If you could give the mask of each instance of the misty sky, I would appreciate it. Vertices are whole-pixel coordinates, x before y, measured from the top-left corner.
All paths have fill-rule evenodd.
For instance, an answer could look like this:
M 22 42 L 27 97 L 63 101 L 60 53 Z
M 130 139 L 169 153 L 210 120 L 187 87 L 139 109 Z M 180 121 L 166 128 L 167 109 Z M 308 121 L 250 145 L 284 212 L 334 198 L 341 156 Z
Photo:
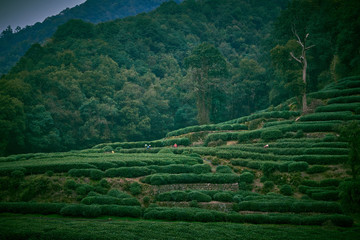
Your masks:
M 18 26 L 23 28 L 27 25 L 31 26 L 37 22 L 42 22 L 46 18 L 50 16 L 56 15 L 68 7 L 70 8 L 85 2 L 85 0 L 0 0 L 0 32 L 4 30 L 9 25 L 14 29 Z

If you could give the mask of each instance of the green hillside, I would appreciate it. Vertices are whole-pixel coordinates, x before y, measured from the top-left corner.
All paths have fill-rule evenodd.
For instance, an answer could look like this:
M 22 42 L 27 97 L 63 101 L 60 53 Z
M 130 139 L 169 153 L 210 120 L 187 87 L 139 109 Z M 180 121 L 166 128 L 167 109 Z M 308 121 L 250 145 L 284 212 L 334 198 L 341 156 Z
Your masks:
M 358 34 L 360 1 L 284 0 L 186 0 L 179 4 L 171 1 L 148 13 L 98 24 L 73 19 L 58 27 L 51 39 L 42 45 L 34 44 L 11 70 L 0 78 L 0 239 L 352 239 L 360 239 L 359 213 L 360 209 L 360 79 Z
M 170 131 L 198 124 L 218 123 L 245 116 L 271 106 L 275 106 L 291 97 L 297 97 L 296 107 L 300 112 L 301 94 L 318 91 L 326 85 L 345 77 L 359 74 L 358 53 L 358 23 L 359 1 L 292 1 L 280 0 L 272 1 L 258 0 L 244 1 L 188 0 L 178 4 L 172 1 L 164 3 L 157 9 L 149 13 L 94 25 L 77 19 L 72 20 L 60 26 L 49 40 L 41 44 L 34 44 L 11 70 L 0 78 L 0 156 L 20 153 L 64 151 L 87 148 L 103 142 L 151 140 L 162 138 Z M 312 46 L 308 52 L 307 84 L 303 84 L 301 77 L 301 66 L 289 57 L 291 52 L 297 55 L 301 52 L 293 32 L 302 37 L 308 36 L 308 46 Z M 93 10 L 107 9 L 104 5 Z
M 195 49 L 202 46 L 213 53 L 224 63 L 221 75 L 211 76 L 214 83 L 220 86 L 211 90 L 209 120 L 213 122 L 219 122 L 249 114 L 256 110 L 264 108 L 268 99 L 267 73 L 261 63 L 268 61 L 270 48 L 265 44 L 270 35 L 272 23 L 280 13 L 285 1 L 237 1 L 227 0 L 220 3 L 216 1 L 188 1 L 178 4 L 171 2 L 162 4 L 160 8 L 152 12 L 96 25 L 78 20 L 71 20 L 58 28 L 52 38 L 43 45 L 34 44 L 9 73 L 1 77 L 0 82 L 1 121 L 0 142 L 0 155 L 31 152 L 49 152 L 88 148 L 102 142 L 150 140 L 164 137 L 169 130 L 197 124 L 197 112 L 195 87 L 191 80 L 193 72 L 191 61 L 187 67 L 186 61 Z
M 275 107 L 230 121 L 218 124 L 189 127 L 168 133 L 168 137 L 156 141 L 106 143 L 84 150 L 59 153 L 41 153 L 14 155 L 0 158 L 0 218 L 2 222 L 0 229 L 6 238 L 39 237 L 49 239 L 60 233 L 55 239 L 65 239 L 76 237 L 85 238 L 95 230 L 89 228 L 94 225 L 112 233 L 99 235 L 94 233 L 97 239 L 107 239 L 111 236 L 145 239 L 178 233 L 190 222 L 192 226 L 180 240 L 191 234 L 198 239 L 205 239 L 210 236 L 221 240 L 226 229 L 229 239 L 246 234 L 245 239 L 265 239 L 265 236 L 257 236 L 258 232 L 273 233 L 273 238 L 296 239 L 310 238 L 319 239 L 357 239 L 359 235 L 358 216 L 353 214 L 359 209 L 358 193 L 358 183 L 351 178 L 352 174 L 350 167 L 346 163 L 352 150 L 348 141 L 338 134 L 339 126 L 359 120 L 360 77 L 349 77 L 329 85 L 322 90 L 311 94 L 309 99 L 312 112 L 304 116 L 290 109 L 296 99 L 291 99 Z M 83 228 L 82 235 L 68 227 Z M 124 236 L 114 228 L 127 228 Z M 158 229 L 155 236 L 154 228 L 163 228 L 163 224 L 172 222 L 164 229 Z M 358 124 L 353 131 L 358 133 L 360 129 Z M 244 225 L 239 223 L 258 224 L 262 225 Z M 35 219 L 27 224 L 29 218 Z M 53 221 L 44 222 L 45 218 Z
M 129 16 L 133 16 L 137 14 L 150 11 L 156 8 L 166 0 L 138 0 L 134 1 L 122 0 L 102 0 L 101 2 L 92 0 L 87 0 L 87 1 L 72 8 L 67 8 L 57 15 L 48 17 L 41 23 L 39 22 L 31 26 L 27 26 L 21 29 L 12 29 L 11 27 L 4 30 L 0 35 L 0 76 L 7 73 L 19 60 L 34 43 L 44 43 L 56 32 L 57 27 L 65 23 L 71 19 L 80 19 L 87 22 L 96 23 L 108 21 Z

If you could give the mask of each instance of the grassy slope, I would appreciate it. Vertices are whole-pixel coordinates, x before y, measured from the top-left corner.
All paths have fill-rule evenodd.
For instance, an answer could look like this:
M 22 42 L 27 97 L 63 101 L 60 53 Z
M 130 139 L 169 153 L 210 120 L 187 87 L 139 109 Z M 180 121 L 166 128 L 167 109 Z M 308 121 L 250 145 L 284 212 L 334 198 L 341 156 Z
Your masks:
M 171 139 L 181 138 L 185 136 L 198 144 L 202 141 L 213 146 L 229 143 L 237 145 L 216 147 L 189 147 L 171 148 L 175 152 L 192 151 L 201 155 L 205 163 L 210 164 L 214 172 L 217 165 L 228 165 L 238 174 L 246 170 L 255 172 L 255 182 L 250 185 L 253 191 L 264 194 L 263 184 L 260 180 L 263 175 L 263 163 L 280 164 L 286 161 L 308 161 L 310 168 L 320 160 L 341 156 L 346 158 L 346 143 L 338 142 L 331 128 L 344 121 L 358 118 L 360 112 L 358 107 L 360 90 L 356 88 L 360 85 L 359 77 L 351 79 L 345 79 L 327 87 L 322 91 L 309 95 L 314 99 L 318 99 L 314 110 L 318 109 L 317 113 L 309 114 L 295 122 L 296 115 L 285 118 L 278 114 L 285 107 L 293 105 L 290 101 L 274 109 L 270 109 L 217 126 L 208 127 L 208 133 L 202 128 L 193 128 L 199 132 L 178 131 L 179 136 L 174 132 Z M 359 221 L 355 218 L 355 225 L 350 228 L 335 227 L 331 224 L 323 226 L 263 225 L 225 223 L 170 222 L 141 220 L 133 221 L 125 221 L 119 218 L 113 218 L 113 221 L 106 221 L 107 217 L 91 219 L 66 218 L 58 216 L 51 216 L 19 215 L 3 213 L 0 217 L 0 239 L 159 239 L 326 239 L 360 239 Z M 135 147 L 121 150 L 124 154 L 103 154 L 107 144 L 86 151 L 66 153 L 38 154 L 19 155 L 0 159 L 0 170 L 17 167 L 37 166 L 37 171 L 44 173 L 53 165 L 61 164 L 53 176 L 48 174 L 38 174 L 26 176 L 20 183 L 7 176 L 0 177 L 1 201 L 20 201 L 24 198 L 40 202 L 68 202 L 79 203 L 85 195 L 80 195 L 75 191 L 66 188 L 66 180 L 73 179 L 79 184 L 89 184 L 95 186 L 99 183 L 86 177 L 70 177 L 65 171 L 61 171 L 62 167 L 75 162 L 96 164 L 100 163 L 117 164 L 124 167 L 127 163 L 119 164 L 120 160 L 135 162 L 141 166 L 147 162 L 155 159 L 165 161 L 183 158 L 185 155 L 153 154 L 164 148 L 155 148 L 150 150 L 140 149 Z M 297 189 L 304 179 L 320 182 L 327 177 L 342 180 L 348 177 L 347 170 L 342 164 L 331 164 L 324 162 L 320 163 L 328 169 L 324 172 L 310 174 L 305 171 L 295 172 L 273 172 L 271 180 L 275 182 L 275 187 L 269 191 L 278 193 L 282 183 L 277 181 L 282 177 L 287 177 L 287 183 L 292 185 L 295 192 L 293 197 L 298 199 L 306 195 Z M 112 188 L 117 188 L 130 192 L 124 188 L 131 182 L 139 182 L 138 178 L 107 178 Z M 266 140 L 261 139 L 261 132 L 269 129 L 283 131 L 280 139 Z M 152 202 L 155 198 L 152 192 L 156 187 L 140 182 L 143 186 L 142 193 L 136 197 L 142 202 L 143 197 L 149 195 Z M 246 143 L 236 144 L 236 138 L 248 133 L 248 138 L 244 138 Z M 19 187 L 17 191 L 5 186 L 9 179 L 9 184 Z M 236 165 L 232 164 L 234 158 L 246 161 Z M 250 130 L 239 129 L 238 123 L 248 126 Z M 308 128 L 317 125 L 327 126 L 323 128 Z M 296 136 L 299 130 L 303 131 L 300 139 Z M 267 143 L 271 146 L 268 150 L 262 146 Z M 118 144 L 108 144 L 115 149 Z M 102 166 L 104 172 L 109 166 Z M 280 197 L 276 197 L 278 201 L 282 201 Z
M 1 239 L 76 239 L 138 239 L 207 239 L 241 239 L 245 240 L 296 239 L 311 239 L 316 240 L 325 239 L 329 240 L 334 239 L 360 239 L 360 231 L 359 227 L 354 227 L 349 229 L 335 228 L 330 226 L 326 227 L 297 226 L 285 225 L 264 225 L 219 223 L 171 222 L 151 221 L 129 221 L 122 219 L 113 219 L 109 221 L 105 219 L 83 219 L 44 217 L 25 215 L 18 215 L 2 214 L 0 217 L 0 232 L 2 235 Z

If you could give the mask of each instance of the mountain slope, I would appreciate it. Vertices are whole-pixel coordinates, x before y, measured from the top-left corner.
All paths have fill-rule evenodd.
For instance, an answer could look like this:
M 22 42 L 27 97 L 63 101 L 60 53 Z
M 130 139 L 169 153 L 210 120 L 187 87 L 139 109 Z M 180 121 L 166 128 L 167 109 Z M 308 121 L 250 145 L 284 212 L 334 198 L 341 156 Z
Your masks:
M 58 15 L 49 17 L 41 23 L 36 23 L 35 25 L 26 27 L 17 32 L 12 33 L 6 32 L 6 34 L 3 33 L 0 39 L 0 75 L 5 74 L 20 58 L 29 48 L 33 44 L 38 42 L 42 43 L 54 33 L 59 25 L 63 24 L 71 19 L 81 19 L 87 22 L 97 23 L 135 15 L 144 12 L 148 12 L 154 9 L 167 0 L 106 0 L 102 1 L 88 0 L 86 2 L 70 9 L 68 8 L 64 10 Z M 178 0 L 175 2 L 179 2 L 182 0 Z
M 331 229 L 333 234 L 345 236 L 349 239 L 357 239 L 359 225 L 353 214 L 355 209 L 359 209 L 359 183 L 350 178 L 349 166 L 345 164 L 350 151 L 348 142 L 337 135 L 337 125 L 360 119 L 360 77 L 356 76 L 339 80 L 320 91 L 310 95 L 314 112 L 298 117 L 300 113 L 289 109 L 294 103 L 295 99 L 290 99 L 273 109 L 269 109 L 225 123 L 204 126 L 194 126 L 192 132 L 182 129 L 168 134 L 169 138 L 151 142 L 152 148 L 144 148 L 144 142 L 105 143 L 86 150 L 57 153 L 20 154 L 0 158 L 0 211 L 6 214 L 17 213 L 28 219 L 33 214 L 55 214 L 59 217 L 82 217 L 89 221 L 92 217 L 111 220 L 120 217 L 138 218 L 135 225 L 141 228 L 142 219 L 167 221 L 167 229 L 172 232 L 177 229 L 176 221 L 189 222 L 211 222 L 211 226 L 241 224 L 237 226 L 271 224 L 281 230 L 279 234 L 283 237 L 283 229 L 292 225 L 309 226 L 303 233 L 304 239 L 312 236 L 308 229 L 317 230 Z M 211 138 L 201 147 L 188 145 L 202 137 Z M 29 236 L 34 232 L 30 229 L 22 229 L 21 233 Z M 20 234 L 6 229 L 6 237 Z M 74 222 L 67 221 L 68 226 L 77 226 Z M 92 231 L 84 229 L 84 237 Z M 75 232 L 69 231 L 67 236 L 75 236 Z M 44 235 L 49 231 L 35 233 Z
M 269 75 L 261 64 L 268 64 L 269 48 L 266 43 L 270 36 L 271 26 L 286 1 L 243 1 L 228 0 L 224 1 L 186 1 L 179 5 L 174 2 L 166 3 L 151 13 L 95 25 L 78 20 L 72 20 L 59 27 L 51 39 L 42 46 L 38 44 L 33 45 L 10 72 L 2 77 L 0 81 L 4 113 L 2 117 L 2 152 L 52 151 L 87 147 L 106 141 L 129 141 L 161 138 L 171 129 L 187 126 L 196 123 L 196 110 L 194 89 L 191 79 L 192 72 L 184 65 L 184 59 L 190 55 L 193 48 L 203 42 L 209 42 L 216 48 L 227 62 L 230 74 L 223 77 L 221 87 L 212 89 L 211 121 L 218 122 L 241 116 L 265 107 L 267 103 L 268 86 L 267 82 Z

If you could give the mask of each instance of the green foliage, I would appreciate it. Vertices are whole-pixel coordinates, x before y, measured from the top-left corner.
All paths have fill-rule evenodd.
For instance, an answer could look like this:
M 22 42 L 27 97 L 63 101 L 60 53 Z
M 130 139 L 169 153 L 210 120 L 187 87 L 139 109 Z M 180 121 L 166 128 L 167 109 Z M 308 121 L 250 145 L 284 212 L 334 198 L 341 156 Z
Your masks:
M 242 173 L 239 177 L 239 181 L 241 182 L 244 182 L 249 184 L 253 183 L 255 177 L 252 173 L 248 172 L 246 172 Z
M 288 167 L 288 171 L 291 172 L 299 172 L 306 171 L 308 169 L 309 165 L 307 162 L 303 162 L 299 161 L 301 162 L 294 162 L 289 164 Z
M 2 155 L 23 152 L 37 152 L 66 151 L 70 149 L 83 149 L 101 143 L 107 142 L 128 143 L 148 139 L 140 148 L 154 139 L 161 139 L 171 130 L 196 124 L 196 108 L 203 109 L 194 103 L 203 94 L 195 94 L 194 89 L 189 82 L 202 69 L 206 76 L 202 75 L 208 85 L 200 83 L 197 87 L 204 87 L 209 97 L 205 105 L 208 109 L 209 120 L 216 123 L 239 117 L 264 108 L 267 104 L 268 86 L 266 82 L 268 74 L 266 57 L 258 59 L 258 48 L 267 56 L 270 46 L 264 45 L 262 39 L 270 39 L 268 23 L 273 21 L 284 6 L 280 3 L 276 3 L 276 8 L 267 4 L 259 5 L 252 2 L 226 0 L 217 5 L 210 2 L 200 2 L 182 3 L 171 10 L 169 15 L 166 4 L 153 12 L 134 17 L 94 25 L 87 21 L 97 20 L 80 17 L 65 23 L 70 15 L 67 11 L 59 17 L 63 19 L 52 39 L 43 45 L 35 44 L 12 70 L 0 80 L 3 113 L 0 117 L 2 125 L 0 150 Z M 139 2 L 134 1 L 126 9 L 134 8 L 133 13 L 144 5 L 158 6 L 159 1 Z M 94 15 L 100 16 L 107 5 L 112 9 L 122 9 L 121 3 L 110 3 L 106 1 Z M 237 130 L 244 127 L 237 124 L 215 126 L 222 130 Z M 178 145 L 190 145 L 189 139 L 181 143 L 174 139 Z M 245 5 L 249 9 L 241 13 L 237 10 Z M 196 57 L 206 56 L 203 62 L 198 62 Z M 12 41 L 5 44 L 0 37 L 1 46 L 9 46 Z M 113 15 L 111 11 L 104 14 L 110 19 Z M 157 143 L 162 147 L 175 144 L 161 145 L 162 139 Z M 123 146 L 111 146 L 114 151 Z M 83 5 L 85 9 L 96 2 Z M 20 55 L 11 53 L 11 58 Z M 185 70 L 186 66 L 191 66 L 191 70 Z M 47 23 L 54 23 L 52 17 Z M 249 26 L 245 30 L 242 26 Z M 224 36 L 223 40 L 217 37 Z
M 293 190 L 291 186 L 287 184 L 283 185 L 280 187 L 280 193 L 284 195 L 289 196 L 293 195 Z
M 215 183 L 219 184 L 224 183 L 234 183 L 239 181 L 239 176 L 235 174 L 198 174 L 185 173 L 181 174 L 154 174 L 146 177 L 141 180 L 144 182 L 153 185 L 160 185 L 180 183 Z M 250 173 L 250 175 L 243 175 L 244 181 L 249 181 L 255 177 Z
M 24 172 L 20 170 L 16 170 L 11 172 L 11 177 L 15 179 L 22 180 L 24 177 Z
M 273 129 L 275 130 L 271 130 L 263 131 L 261 134 L 261 139 L 265 141 L 268 141 L 277 139 L 281 138 L 283 134 L 282 133 L 280 130 L 277 130 Z
M 314 165 L 310 167 L 305 171 L 309 174 L 310 174 L 322 173 L 328 170 L 329 168 L 325 166 L 318 165 Z
M 220 165 L 216 167 L 216 173 L 233 173 L 232 169 L 228 166 L 224 165 Z
M 213 198 L 215 201 L 226 202 L 233 202 L 233 197 L 230 193 L 224 192 L 218 192 L 220 193 L 216 193 L 213 197 Z
M 187 198 L 191 201 L 195 201 L 194 200 L 198 202 L 209 202 L 213 199 L 211 197 L 206 194 L 196 191 L 192 191 L 188 194 Z
M 142 191 L 142 187 L 139 183 L 135 182 L 134 182 L 130 184 L 130 188 L 129 189 L 131 193 L 131 194 L 135 196 L 140 194 Z
M 358 181 L 345 181 L 343 182 L 342 182 L 339 188 L 340 188 L 340 198 L 342 206 L 349 212 L 359 212 L 360 210 L 360 182 Z
M 360 126 L 359 121 L 350 121 L 352 122 L 345 123 L 339 126 L 338 129 L 339 132 L 341 137 L 342 138 L 349 143 L 350 149 L 350 150 L 347 162 L 351 169 L 352 176 L 354 180 L 356 179 L 360 171 Z

